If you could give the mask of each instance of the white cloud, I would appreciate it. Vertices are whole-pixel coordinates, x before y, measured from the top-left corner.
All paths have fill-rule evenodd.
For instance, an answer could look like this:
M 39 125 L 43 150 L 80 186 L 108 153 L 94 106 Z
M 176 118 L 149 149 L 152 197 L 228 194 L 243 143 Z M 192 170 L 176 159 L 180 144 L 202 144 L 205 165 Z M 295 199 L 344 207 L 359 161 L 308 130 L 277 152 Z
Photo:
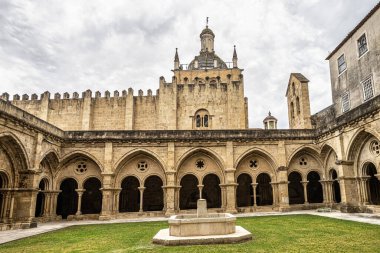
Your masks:
M 0 76 L 1 90 L 10 93 L 41 93 L 47 89 L 52 93 L 82 91 L 88 89 L 105 91 L 122 90 L 131 87 L 137 90 L 157 89 L 159 76 L 165 76 L 169 81 L 173 64 L 174 48 L 179 47 L 180 59 L 182 63 L 189 63 L 199 51 L 199 33 L 203 29 L 206 16 L 210 17 L 210 26 L 216 35 L 216 53 L 226 61 L 231 61 L 233 45 L 237 46 L 240 67 L 245 69 L 245 93 L 249 100 L 250 127 L 262 127 L 262 120 L 270 109 L 279 120 L 279 127 L 287 128 L 287 110 L 284 96 L 290 72 L 300 72 L 310 79 L 310 91 L 312 114 L 331 104 L 328 64 L 324 59 L 344 37 L 370 10 L 376 4 L 376 0 L 338 0 L 334 1 L 320 0 L 306 1 L 296 0 L 282 1 L 278 0 L 234 1 L 89 1 L 66 1 L 1 1 L 0 6 Z

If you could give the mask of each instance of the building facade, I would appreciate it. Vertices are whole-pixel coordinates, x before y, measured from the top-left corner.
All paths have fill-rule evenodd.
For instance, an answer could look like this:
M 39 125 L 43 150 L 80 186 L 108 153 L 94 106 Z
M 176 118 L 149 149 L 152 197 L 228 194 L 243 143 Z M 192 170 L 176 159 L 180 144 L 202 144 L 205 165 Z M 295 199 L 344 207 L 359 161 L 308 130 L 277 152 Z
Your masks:
M 7 229 L 32 226 L 37 222 L 62 219 L 106 219 L 141 216 L 158 216 L 195 211 L 197 198 L 205 198 L 209 209 L 226 212 L 282 211 L 330 207 L 349 212 L 380 212 L 380 185 L 379 178 L 380 132 L 379 59 L 380 35 L 377 31 L 380 13 L 378 4 L 334 51 L 329 57 L 333 92 L 333 105 L 311 116 L 308 89 L 308 79 L 298 72 L 290 75 L 287 91 L 290 129 L 276 129 L 277 120 L 271 115 L 264 120 L 265 129 L 248 129 L 247 100 L 244 96 L 243 70 L 239 68 L 237 54 L 234 47 L 231 63 L 225 62 L 216 55 L 214 48 L 215 33 L 207 27 L 200 33 L 201 51 L 188 65 L 181 64 L 176 49 L 172 81 L 168 83 L 161 76 L 158 90 L 154 96 L 150 90 L 145 97 L 141 90 L 135 97 L 132 90 L 102 94 L 86 91 L 81 95 L 55 94 L 53 99 L 47 91 L 40 96 L 14 95 L 12 101 L 5 92 L 0 100 L 0 229 Z M 342 90 L 350 92 L 350 107 L 342 112 Z M 345 54 L 346 69 L 340 76 L 336 75 L 341 54 Z M 349 57 L 359 50 L 359 58 Z M 371 86 L 365 81 L 371 76 Z M 361 35 L 365 33 L 365 42 Z M 363 49 L 366 40 L 368 45 Z M 362 88 L 364 93 L 357 92 Z

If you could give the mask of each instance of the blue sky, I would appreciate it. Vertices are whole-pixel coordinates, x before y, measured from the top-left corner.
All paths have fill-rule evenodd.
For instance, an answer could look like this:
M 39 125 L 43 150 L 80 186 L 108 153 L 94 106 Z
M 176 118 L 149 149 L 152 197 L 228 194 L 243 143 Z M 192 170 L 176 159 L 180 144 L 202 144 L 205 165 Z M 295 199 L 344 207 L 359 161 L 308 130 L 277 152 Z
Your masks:
M 124 1 L 120 0 L 104 1 L 46 1 L 17 1 L 0 0 L 0 92 L 7 92 L 11 94 L 40 94 L 47 90 L 53 94 L 57 92 L 81 92 L 87 89 L 105 91 L 123 90 L 131 87 L 136 91 L 141 88 L 145 94 L 148 89 L 157 90 L 159 83 L 159 77 L 164 76 L 167 80 L 171 80 L 175 47 L 179 48 L 180 61 L 184 64 L 189 63 L 200 50 L 199 34 L 204 27 L 206 17 L 210 17 L 209 26 L 215 33 L 215 52 L 226 61 L 232 61 L 233 45 L 237 45 L 239 67 L 244 69 L 245 93 L 249 102 L 249 119 L 250 127 L 262 127 L 262 121 L 269 111 L 279 119 L 279 128 L 288 128 L 288 121 L 285 94 L 290 72 L 301 72 L 311 81 L 309 85 L 312 114 L 331 104 L 331 96 L 328 63 L 325 58 L 368 12 L 378 2 L 373 0 L 302 0 L 209 1 Z

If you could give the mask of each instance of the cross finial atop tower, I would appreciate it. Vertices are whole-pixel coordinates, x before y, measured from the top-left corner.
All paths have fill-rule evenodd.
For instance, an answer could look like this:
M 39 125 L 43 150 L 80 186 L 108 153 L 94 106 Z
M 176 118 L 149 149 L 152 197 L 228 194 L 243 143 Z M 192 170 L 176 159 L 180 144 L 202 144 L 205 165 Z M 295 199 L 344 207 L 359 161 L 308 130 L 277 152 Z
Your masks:
M 206 17 L 206 28 L 208 28 L 208 23 L 209 17 Z

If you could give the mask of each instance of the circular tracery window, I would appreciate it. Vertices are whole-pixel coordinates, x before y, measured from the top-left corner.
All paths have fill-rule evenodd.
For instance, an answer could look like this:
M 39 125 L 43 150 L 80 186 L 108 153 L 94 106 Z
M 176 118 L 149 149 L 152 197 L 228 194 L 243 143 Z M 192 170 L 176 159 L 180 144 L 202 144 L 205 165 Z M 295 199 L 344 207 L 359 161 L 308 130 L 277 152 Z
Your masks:
M 199 159 L 195 162 L 196 169 L 197 168 L 199 170 L 200 170 L 204 169 L 206 165 L 204 161 L 205 160 Z
M 258 166 L 258 161 L 256 160 L 250 160 L 249 163 L 249 167 L 252 168 L 257 168 Z
M 75 172 L 79 174 L 83 174 L 87 172 L 87 165 L 85 161 L 79 161 L 76 168 L 75 167 Z
M 371 142 L 370 145 L 370 152 L 375 155 L 379 155 L 380 153 L 380 145 L 378 141 L 376 140 L 375 140 Z
M 302 166 L 306 166 L 307 164 L 307 158 L 303 157 L 302 156 L 299 160 L 299 164 Z
M 148 169 L 148 163 L 145 161 L 139 161 L 137 165 L 137 167 L 138 171 L 142 172 L 146 172 Z

